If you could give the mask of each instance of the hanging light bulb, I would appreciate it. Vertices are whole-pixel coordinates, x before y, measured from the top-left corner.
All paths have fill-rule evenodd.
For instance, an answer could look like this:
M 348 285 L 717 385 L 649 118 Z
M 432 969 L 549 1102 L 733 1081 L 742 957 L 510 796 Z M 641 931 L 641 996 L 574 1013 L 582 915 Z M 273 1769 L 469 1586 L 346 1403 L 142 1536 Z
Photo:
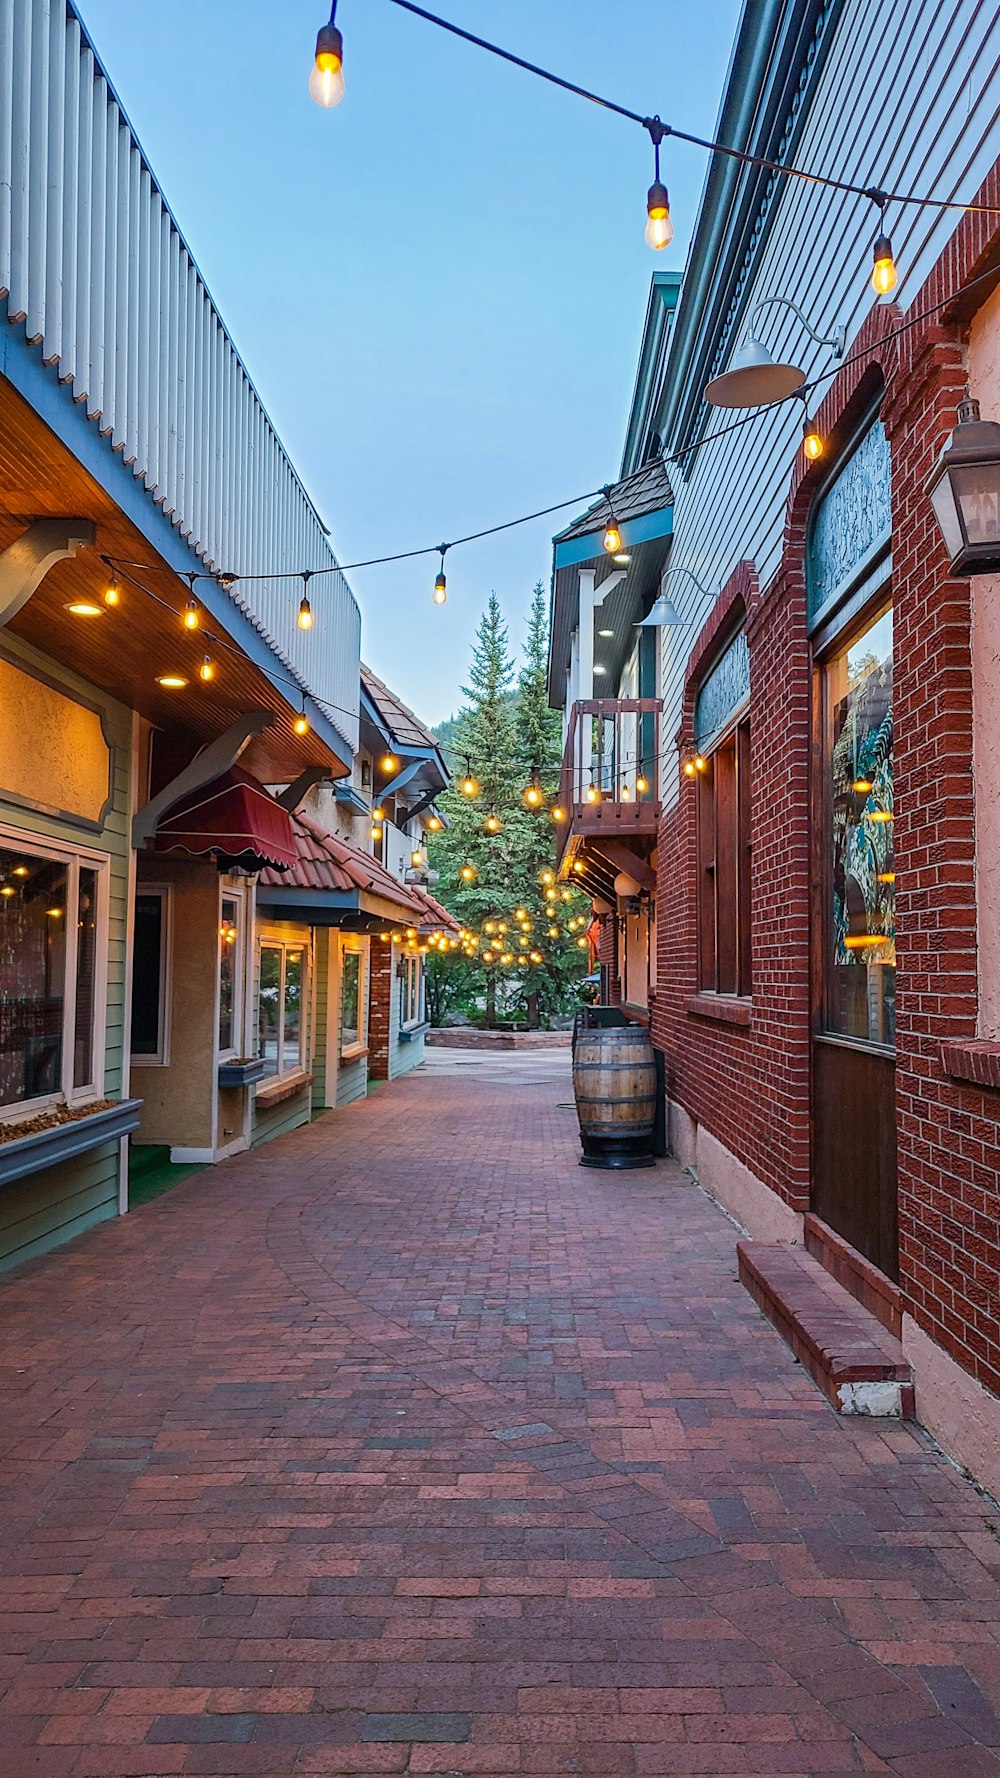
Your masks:
M 486 818 L 484 822 L 484 830 L 488 833 L 493 834 L 498 833 L 501 829 L 501 823 L 499 817 L 492 811 Z
M 554 804 L 550 812 L 550 816 L 554 823 L 560 824 L 566 820 L 566 810 L 559 804 Z
M 683 764 L 683 771 L 685 776 L 689 778 L 694 778 L 696 774 L 695 766 L 692 759 L 686 759 Z
M 475 880 L 477 873 L 475 867 L 470 864 L 466 864 L 462 866 L 460 874 L 463 881 L 467 882 L 471 882 Z
M 538 809 L 544 805 L 544 793 L 541 785 L 539 773 L 537 767 L 533 767 L 530 780 L 523 793 L 523 800 L 526 806 L 531 809 Z
M 103 596 L 105 605 L 112 608 L 118 606 L 120 602 L 120 588 L 116 572 L 112 569 Z
M 442 606 L 447 602 L 447 585 L 445 571 L 445 555 L 449 545 L 443 544 L 439 546 L 441 558 L 440 567 L 435 579 L 433 597 L 435 604 Z
M 493 963 L 493 952 L 490 950 L 485 950 L 482 954 L 484 963 L 489 964 Z
M 638 795 L 644 795 L 648 790 L 648 780 L 641 772 L 636 778 L 635 787 Z
M 540 880 L 543 885 L 550 885 L 555 881 L 554 874 L 550 869 L 546 869 L 541 872 Z
M 466 774 L 460 785 L 461 793 L 470 798 L 476 797 L 479 793 L 479 786 L 472 773 L 470 759 L 466 756 Z
M 305 571 L 302 576 L 303 584 L 303 593 L 298 612 L 298 627 L 304 630 L 309 629 L 313 626 L 313 616 L 308 595 L 308 586 L 312 571 Z
M 392 774 L 397 770 L 398 762 L 395 756 L 391 752 L 387 751 L 379 761 L 380 770 L 385 774 Z
M 620 796 L 622 801 L 627 801 L 631 800 L 631 792 L 627 783 L 623 783 L 621 787 Z
M 548 927 L 548 936 L 553 939 L 559 937 L 559 929 L 557 925 L 553 925 Z
M 329 23 L 321 28 L 317 36 L 314 63 L 308 82 L 310 95 L 316 103 L 325 108 L 332 108 L 342 101 L 345 89 L 342 66 L 343 58 L 343 45 L 342 34 L 335 24 L 336 0 L 333 0 Z
M 190 631 L 198 630 L 200 621 L 199 608 L 196 600 L 192 594 L 186 602 L 183 618 L 183 626 Z
M 880 209 L 880 221 L 879 232 L 873 243 L 873 267 L 871 275 L 871 285 L 877 295 L 887 295 L 898 283 L 898 273 L 894 260 L 892 244 L 885 227 L 886 198 L 881 197 L 879 205 Z
M 207 651 L 199 668 L 199 675 L 203 682 L 207 683 L 214 679 L 216 671 L 215 665 Z
M 598 788 L 591 782 L 588 786 L 586 793 L 586 801 L 591 804 L 599 803 L 601 794 Z
M 824 440 L 817 430 L 814 422 L 807 416 L 803 423 L 803 450 L 806 457 L 814 462 L 823 456 L 825 448 Z
M 658 116 L 646 123 L 654 148 L 654 181 L 647 192 L 647 222 L 645 232 L 646 243 L 655 250 L 661 250 L 671 243 L 674 232 L 669 210 L 669 195 L 660 173 L 660 145 L 663 138 L 668 132 Z
M 616 520 L 613 516 L 606 525 L 603 537 L 603 546 L 606 552 L 612 555 L 621 550 L 621 534 Z
M 510 965 L 513 961 L 513 954 L 509 952 L 505 952 L 501 956 L 500 960 L 503 965 Z
M 484 932 L 490 935 L 494 934 L 496 930 L 496 923 L 491 920 L 485 922 L 483 928 Z
M 695 754 L 693 763 L 696 771 L 703 774 L 707 769 L 707 760 L 699 754 Z
M 294 733 L 299 736 L 303 736 L 307 734 L 310 726 L 305 712 L 304 699 L 303 701 L 302 708 L 294 720 L 293 727 Z
M 422 853 L 419 848 L 414 848 L 411 853 L 411 867 L 418 868 L 422 865 L 423 861 Z

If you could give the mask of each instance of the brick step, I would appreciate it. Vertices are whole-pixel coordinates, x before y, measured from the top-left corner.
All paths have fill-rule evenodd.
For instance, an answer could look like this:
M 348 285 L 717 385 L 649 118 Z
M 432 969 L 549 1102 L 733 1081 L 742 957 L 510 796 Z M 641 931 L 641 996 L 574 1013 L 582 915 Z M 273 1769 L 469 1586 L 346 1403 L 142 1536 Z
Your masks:
M 912 1374 L 899 1341 L 803 1248 L 777 1243 L 742 1241 L 737 1246 L 741 1282 L 838 1412 L 910 1418 L 914 1414 Z

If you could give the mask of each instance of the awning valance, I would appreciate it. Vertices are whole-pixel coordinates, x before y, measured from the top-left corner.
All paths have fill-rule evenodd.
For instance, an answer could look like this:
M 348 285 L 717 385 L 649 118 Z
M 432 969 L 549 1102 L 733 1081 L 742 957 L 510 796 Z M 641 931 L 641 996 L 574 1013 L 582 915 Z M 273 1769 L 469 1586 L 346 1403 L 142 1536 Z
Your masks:
M 246 773 L 234 766 L 206 785 L 182 798 L 158 823 L 154 844 L 159 852 L 179 851 L 197 855 L 216 854 L 221 859 L 253 871 L 269 867 L 281 871 L 292 870 L 297 858 L 295 839 L 289 814 L 264 788 Z

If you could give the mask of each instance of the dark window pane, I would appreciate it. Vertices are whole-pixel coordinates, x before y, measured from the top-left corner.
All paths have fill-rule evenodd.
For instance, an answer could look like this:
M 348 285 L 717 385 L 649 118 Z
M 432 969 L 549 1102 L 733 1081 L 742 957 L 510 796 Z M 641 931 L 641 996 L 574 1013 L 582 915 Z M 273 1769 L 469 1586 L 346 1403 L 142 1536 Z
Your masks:
M 341 1021 L 341 1048 L 347 1047 L 360 1041 L 361 979 L 360 975 L 361 953 L 356 950 L 346 950 L 343 955 L 342 1014 Z
M 0 1106 L 14 1105 L 62 1089 L 63 1028 L 66 954 L 67 872 L 66 865 L 0 848 Z
M 161 975 L 163 933 L 163 898 L 158 894 L 137 893 L 135 902 L 131 1030 L 131 1051 L 134 1056 L 155 1056 L 160 1053 L 162 980 Z
M 96 978 L 97 903 L 97 871 L 82 866 L 79 871 L 79 891 L 77 929 L 77 955 L 73 1085 L 78 1088 L 93 1085 L 93 1048 Z
M 892 612 L 887 610 L 830 662 L 826 669 L 830 811 L 830 950 L 828 966 L 827 1028 L 836 1034 L 886 1045 L 894 1044 L 895 946 L 895 911 L 893 833 L 892 683 Z

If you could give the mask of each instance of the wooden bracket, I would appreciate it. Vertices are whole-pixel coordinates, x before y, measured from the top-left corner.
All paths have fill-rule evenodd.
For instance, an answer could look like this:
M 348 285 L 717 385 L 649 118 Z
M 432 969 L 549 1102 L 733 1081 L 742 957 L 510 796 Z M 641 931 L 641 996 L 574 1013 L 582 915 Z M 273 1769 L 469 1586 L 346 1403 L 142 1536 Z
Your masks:
M 36 520 L 12 543 L 0 553 L 0 627 L 9 622 L 29 600 L 53 565 L 59 561 L 75 556 L 79 548 L 94 547 L 96 540 L 96 527 L 93 521 L 81 518 L 50 518 Z

